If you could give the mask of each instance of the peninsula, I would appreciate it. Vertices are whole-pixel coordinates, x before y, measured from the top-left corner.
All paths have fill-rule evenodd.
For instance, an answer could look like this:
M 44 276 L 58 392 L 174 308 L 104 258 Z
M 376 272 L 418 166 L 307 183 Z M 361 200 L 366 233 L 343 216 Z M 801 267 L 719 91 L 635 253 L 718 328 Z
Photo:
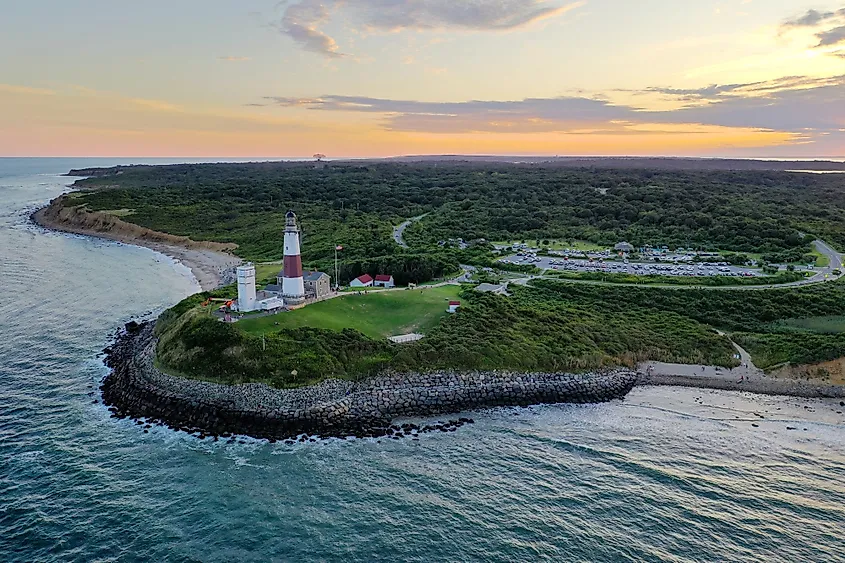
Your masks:
M 752 171 L 574 168 L 542 164 L 373 162 L 314 166 L 303 163 L 188 165 L 87 170 L 73 191 L 32 216 L 43 226 L 150 246 L 188 262 L 196 255 L 208 257 L 202 293 L 189 297 L 148 324 L 130 326 L 107 351 L 112 372 L 103 384 L 103 397 L 117 415 L 149 418 L 210 434 L 243 433 L 280 440 L 300 433 L 374 435 L 389 431 L 393 418 L 451 413 L 486 406 L 621 399 L 636 383 L 712 387 L 806 396 L 843 397 L 845 293 L 840 253 L 845 198 L 835 195 L 840 176 Z

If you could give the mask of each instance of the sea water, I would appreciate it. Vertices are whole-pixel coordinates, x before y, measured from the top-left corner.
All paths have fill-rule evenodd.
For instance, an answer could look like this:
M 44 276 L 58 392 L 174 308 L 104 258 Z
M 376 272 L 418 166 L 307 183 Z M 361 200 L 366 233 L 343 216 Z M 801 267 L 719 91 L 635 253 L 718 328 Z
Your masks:
M 98 384 L 106 372 L 99 355 L 115 329 L 133 317 L 159 311 L 199 289 L 186 268 L 150 250 L 95 239 L 47 232 L 28 222 L 31 211 L 66 190 L 70 179 L 58 175 L 73 167 L 116 164 L 117 160 L 0 159 L 0 561 L 534 561 L 845 561 L 845 420 L 839 403 L 673 388 L 638 388 L 623 402 L 592 406 L 545 406 L 472 412 L 475 424 L 413 440 L 334 440 L 290 446 L 246 439 L 234 444 L 200 439 L 159 427 L 145 430 L 130 420 L 114 420 L 98 400 Z

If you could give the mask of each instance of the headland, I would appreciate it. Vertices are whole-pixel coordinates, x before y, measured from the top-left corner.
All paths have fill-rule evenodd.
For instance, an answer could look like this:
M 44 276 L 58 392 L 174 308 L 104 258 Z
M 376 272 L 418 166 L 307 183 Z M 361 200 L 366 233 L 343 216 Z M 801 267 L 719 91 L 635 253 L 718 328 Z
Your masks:
M 75 205 L 70 196 L 66 194 L 54 199 L 46 206 L 31 214 L 32 221 L 42 227 L 57 231 L 106 239 L 148 248 L 166 255 L 182 263 L 190 269 L 202 289 L 208 291 L 232 282 L 234 269 L 242 260 L 231 253 L 238 245 L 193 240 L 188 237 L 179 236 L 157 231 L 124 221 L 117 216 L 111 214 L 88 210 L 83 206 Z
M 767 377 L 737 379 L 732 373 L 702 375 L 661 373 L 621 368 L 576 374 L 438 370 L 427 372 L 382 375 L 357 381 L 330 378 L 313 385 L 289 389 L 272 388 L 262 383 L 228 385 L 167 374 L 156 368 L 155 321 L 138 324 L 129 323 L 106 351 L 106 363 L 112 370 L 102 383 L 102 397 L 113 416 L 166 425 L 174 429 L 216 438 L 243 435 L 274 441 L 310 437 L 350 437 L 413 436 L 424 430 L 449 430 L 437 426 L 397 425 L 396 419 L 448 415 L 486 408 L 569 403 L 598 403 L 624 399 L 634 386 L 677 386 L 812 398 L 845 398 L 845 386 Z M 462 418 L 455 425 L 471 420 Z
M 163 423 L 175 428 L 211 436 L 237 434 L 276 440 L 311 434 L 323 437 L 372 437 L 390 434 L 396 429 L 391 425 L 396 418 L 450 414 L 487 407 L 532 405 L 542 403 L 595 403 L 624 398 L 637 382 L 637 374 L 630 370 L 620 369 L 587 374 L 435 371 L 424 373 L 388 374 L 358 382 L 328 378 L 316 385 L 293 389 L 277 389 L 258 383 L 233 386 L 188 379 L 165 374 L 155 367 L 154 322 L 130 325 L 107 350 L 106 364 L 113 369 L 102 385 L 103 400 L 114 415 Z
M 765 207 L 760 172 L 656 171 L 644 182 L 626 169 L 592 170 L 498 164 L 433 166 L 403 163 L 310 165 L 302 164 L 196 165 L 89 170 L 90 177 L 32 217 L 41 226 L 150 247 L 185 262 L 207 291 L 184 300 L 152 323 L 127 330 L 107 352 L 112 371 L 103 384 L 103 398 L 116 415 L 155 420 L 210 435 L 243 434 L 280 440 L 304 433 L 327 435 L 381 435 L 397 417 L 439 415 L 492 406 L 622 399 L 633 385 L 674 385 L 810 397 L 842 397 L 844 388 L 831 366 L 845 351 L 845 283 L 840 282 L 842 256 L 823 240 L 845 245 L 831 220 L 806 233 L 804 208 Z M 829 193 L 834 180 L 772 172 L 783 200 L 816 203 Z M 514 190 L 526 196 L 545 192 L 543 203 L 512 207 Z M 744 199 L 760 200 L 764 214 L 745 214 Z M 766 376 L 754 363 L 774 374 L 811 373 L 807 378 Z M 483 186 L 483 202 L 471 205 L 475 186 Z M 781 282 L 752 292 L 731 289 Z M 736 193 L 715 189 L 726 181 Z M 708 201 L 707 215 L 695 210 Z

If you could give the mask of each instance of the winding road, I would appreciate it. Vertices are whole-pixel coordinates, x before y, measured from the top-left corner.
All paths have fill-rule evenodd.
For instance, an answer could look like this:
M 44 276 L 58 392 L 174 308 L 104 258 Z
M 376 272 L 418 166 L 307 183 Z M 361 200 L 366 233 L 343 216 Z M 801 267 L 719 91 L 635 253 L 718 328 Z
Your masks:
M 741 290 L 755 290 L 793 287 L 817 284 L 840 279 L 845 275 L 843 271 L 843 254 L 838 252 L 821 240 L 815 240 L 813 243 L 817 251 L 829 259 L 829 265 L 818 269 L 812 277 L 794 282 L 779 284 L 753 285 L 717 286 L 673 285 L 655 285 L 654 287 L 673 289 Z M 648 286 L 647 284 L 633 284 L 559 278 L 542 275 L 534 276 L 524 276 L 510 281 L 519 285 L 526 285 L 534 279 L 553 279 L 569 283 L 576 283 L 592 285 L 639 287 Z M 411 225 L 427 216 L 427 213 L 409 219 L 394 227 L 393 236 L 395 243 L 404 248 L 409 248 L 403 238 L 404 231 Z M 457 282 L 469 282 L 472 268 L 462 265 L 463 275 L 452 281 Z
M 416 222 L 424 218 L 427 214 L 422 214 L 424 215 L 417 216 L 407 220 L 394 228 L 393 237 L 395 242 L 400 246 L 404 248 L 408 248 L 408 245 L 404 242 L 403 235 L 405 229 L 415 222 Z

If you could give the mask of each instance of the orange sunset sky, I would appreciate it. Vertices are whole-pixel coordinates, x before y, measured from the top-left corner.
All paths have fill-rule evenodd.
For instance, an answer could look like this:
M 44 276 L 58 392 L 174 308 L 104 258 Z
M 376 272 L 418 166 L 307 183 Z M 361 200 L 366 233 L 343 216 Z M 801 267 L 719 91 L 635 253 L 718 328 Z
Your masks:
M 0 28 L 0 156 L 159 156 L 306 157 L 318 152 L 337 158 L 417 154 L 794 156 L 845 157 L 845 2 L 792 0 L 702 0 L 693 3 L 664 0 L 306 0 L 234 2 L 230 0 L 150 0 L 143 2 L 29 0 L 4 6 Z

